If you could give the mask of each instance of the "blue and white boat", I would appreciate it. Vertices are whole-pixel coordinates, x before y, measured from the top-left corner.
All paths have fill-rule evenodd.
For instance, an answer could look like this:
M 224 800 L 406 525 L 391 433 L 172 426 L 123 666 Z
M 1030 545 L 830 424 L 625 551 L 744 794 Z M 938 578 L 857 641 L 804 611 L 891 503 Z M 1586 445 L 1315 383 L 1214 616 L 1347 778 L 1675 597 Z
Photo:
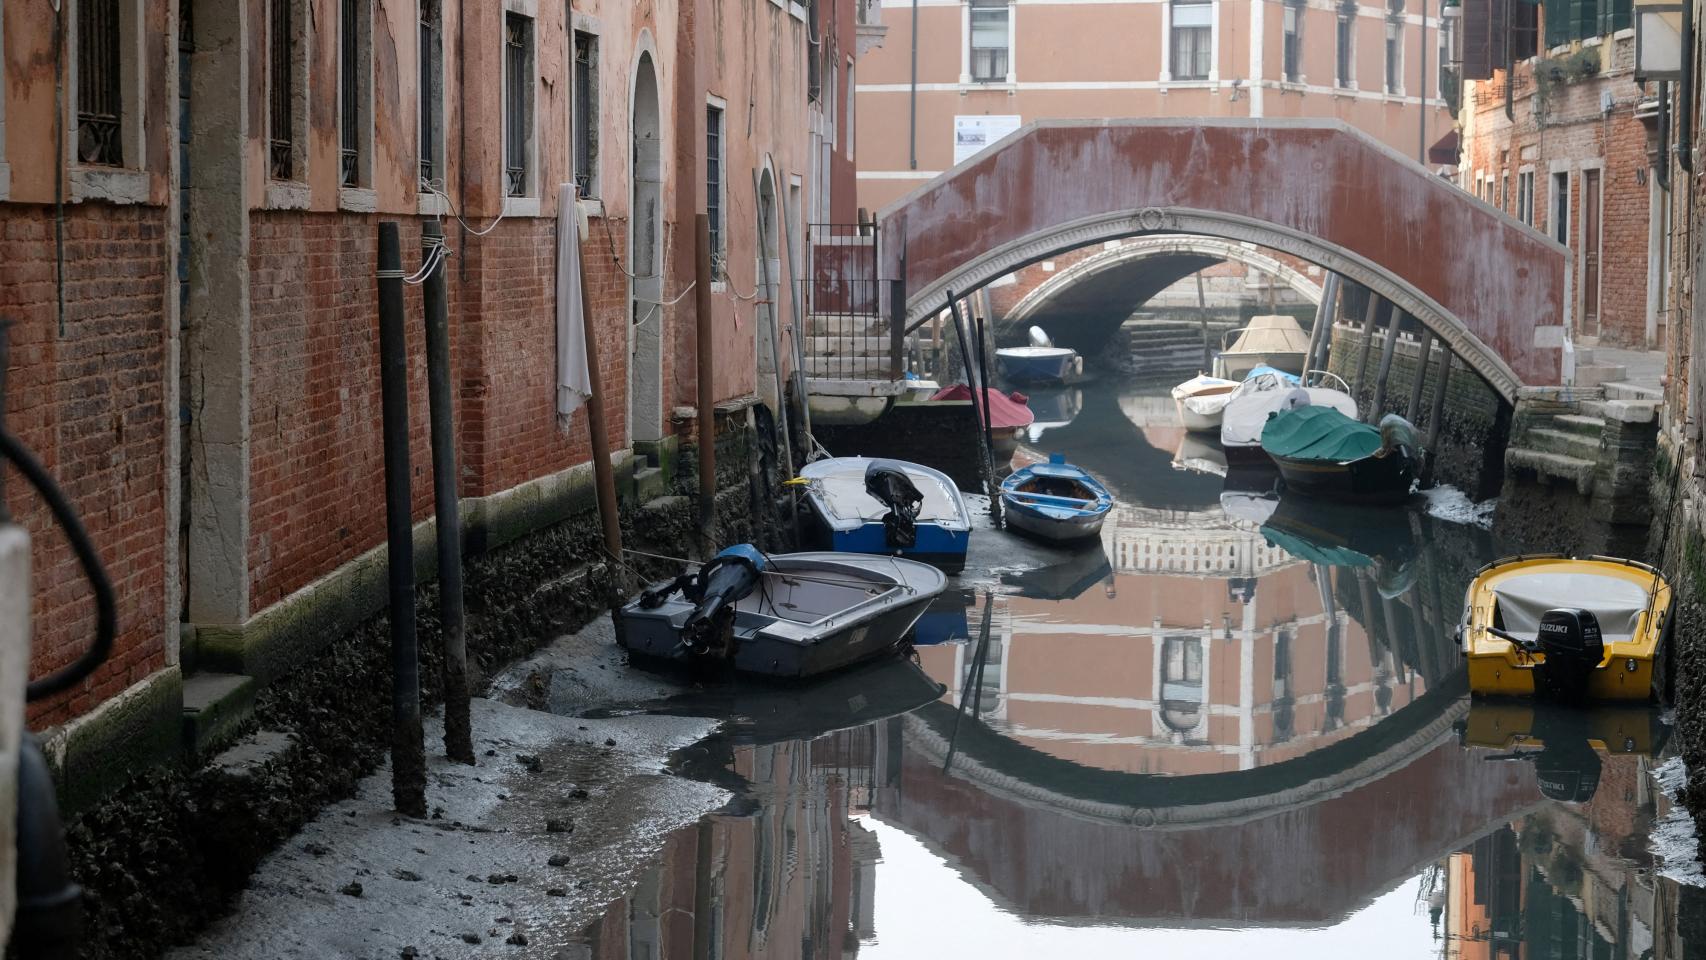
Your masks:
M 1029 331 L 1031 345 L 997 349 L 996 354 L 1002 370 L 1010 380 L 1030 384 L 1061 384 L 1077 367 L 1077 355 L 1074 350 L 1054 346 L 1045 332 L 1034 326 Z
M 948 476 L 930 467 L 904 461 L 841 456 L 806 464 L 796 482 L 804 484 L 812 511 L 815 539 L 827 549 L 844 552 L 895 555 L 928 563 L 952 573 L 964 568 L 971 523 L 969 511 L 957 486 Z
M 1014 472 L 1002 483 L 1002 497 L 1007 523 L 1014 528 L 1051 542 L 1066 542 L 1092 538 L 1098 535 L 1113 504 L 1112 495 L 1102 483 L 1080 468 L 1065 463 L 1064 455 L 1052 454 L 1049 462 L 1029 465 Z

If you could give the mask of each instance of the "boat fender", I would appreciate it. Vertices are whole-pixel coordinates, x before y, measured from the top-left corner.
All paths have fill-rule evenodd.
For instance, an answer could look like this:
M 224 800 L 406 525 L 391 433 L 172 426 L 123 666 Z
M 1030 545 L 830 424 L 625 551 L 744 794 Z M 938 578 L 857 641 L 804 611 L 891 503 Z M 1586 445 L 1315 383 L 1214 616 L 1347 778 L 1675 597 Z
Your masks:
M 903 549 L 915 546 L 917 541 L 916 520 L 923 496 L 902 467 L 889 461 L 874 460 L 867 467 L 865 475 L 865 487 L 868 494 L 889 508 L 883 519 L 886 546 L 895 549 Z
M 684 623 L 681 631 L 682 643 L 690 653 L 698 656 L 728 658 L 734 654 L 733 629 L 737 603 L 750 594 L 758 584 L 761 574 L 770 564 L 762 552 L 750 544 L 740 544 L 724 549 L 705 564 L 685 587 L 684 596 L 696 605 Z

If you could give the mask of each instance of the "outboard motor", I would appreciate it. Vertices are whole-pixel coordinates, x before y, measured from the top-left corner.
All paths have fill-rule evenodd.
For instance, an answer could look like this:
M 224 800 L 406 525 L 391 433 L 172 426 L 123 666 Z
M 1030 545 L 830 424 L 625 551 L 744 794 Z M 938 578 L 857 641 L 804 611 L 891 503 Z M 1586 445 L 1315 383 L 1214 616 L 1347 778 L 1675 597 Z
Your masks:
M 1556 746 L 1549 742 L 1534 760 L 1536 779 L 1542 795 L 1552 800 L 1573 803 L 1584 803 L 1594 798 L 1601 776 L 1603 763 L 1598 753 L 1583 740 L 1573 738 Z
M 865 475 L 865 486 L 867 493 L 890 508 L 883 518 L 886 545 L 893 550 L 915 547 L 917 541 L 916 520 L 923 496 L 903 469 L 892 462 L 876 460 L 868 465 Z
M 768 561 L 758 549 L 748 543 L 726 548 L 705 564 L 683 584 L 684 595 L 696 605 L 681 629 L 681 641 L 690 654 L 721 659 L 733 658 L 734 650 L 733 628 L 736 612 L 735 605 L 758 585 L 762 571 L 768 567 Z
M 1590 678 L 1605 657 L 1601 630 L 1595 614 L 1588 610 L 1577 608 L 1556 608 L 1548 611 L 1540 618 L 1535 645 L 1545 656 L 1545 662 L 1535 667 L 1536 692 L 1561 700 L 1572 701 L 1584 699 Z

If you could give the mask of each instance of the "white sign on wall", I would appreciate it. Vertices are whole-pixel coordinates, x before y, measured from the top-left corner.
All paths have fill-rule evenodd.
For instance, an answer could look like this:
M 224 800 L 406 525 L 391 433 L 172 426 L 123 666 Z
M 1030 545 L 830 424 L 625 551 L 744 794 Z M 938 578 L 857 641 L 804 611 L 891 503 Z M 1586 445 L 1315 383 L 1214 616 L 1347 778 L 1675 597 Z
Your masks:
M 954 118 L 954 161 L 956 165 L 976 154 L 983 149 L 1018 129 L 1021 125 L 1021 117 L 1016 115 L 959 115 Z

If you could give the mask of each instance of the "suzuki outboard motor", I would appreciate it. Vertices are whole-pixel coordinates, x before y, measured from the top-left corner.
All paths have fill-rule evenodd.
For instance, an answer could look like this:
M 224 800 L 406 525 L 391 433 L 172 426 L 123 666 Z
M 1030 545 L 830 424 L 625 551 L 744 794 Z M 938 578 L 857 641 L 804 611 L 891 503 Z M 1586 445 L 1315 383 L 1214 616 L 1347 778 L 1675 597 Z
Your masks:
M 890 461 L 875 460 L 868 465 L 865 475 L 866 492 L 890 508 L 883 518 L 886 545 L 893 549 L 910 548 L 916 546 L 916 518 L 923 496 L 902 468 Z
M 1536 692 L 1568 702 L 1585 698 L 1590 677 L 1604 659 L 1604 648 L 1600 625 L 1592 611 L 1576 608 L 1559 608 L 1546 611 L 1540 619 L 1535 644 L 1546 660 L 1535 668 Z
M 750 594 L 759 583 L 762 571 L 768 567 L 768 561 L 758 549 L 748 543 L 728 547 L 720 552 L 683 585 L 684 596 L 697 605 L 681 628 L 682 643 L 691 654 L 724 659 L 732 657 L 734 652 L 733 629 L 737 603 Z

